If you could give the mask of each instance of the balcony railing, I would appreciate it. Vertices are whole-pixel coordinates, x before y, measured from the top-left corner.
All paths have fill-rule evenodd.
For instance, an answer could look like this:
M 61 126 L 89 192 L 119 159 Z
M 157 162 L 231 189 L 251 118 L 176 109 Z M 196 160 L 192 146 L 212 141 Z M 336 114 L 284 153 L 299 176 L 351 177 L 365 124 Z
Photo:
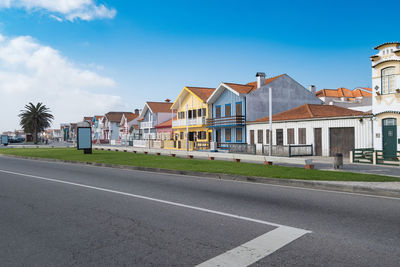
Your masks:
M 240 125 L 244 125 L 245 123 L 245 117 L 242 115 L 235 115 L 237 116 L 223 117 L 217 118 L 207 119 L 207 127 L 221 127 L 231 125 L 235 125 L 233 126 Z
M 140 124 L 140 128 L 155 128 L 153 127 L 157 124 L 156 123 L 155 121 L 150 121 L 148 122 L 141 122 Z
M 172 125 L 173 127 L 188 126 L 201 125 L 205 125 L 205 117 L 196 117 L 198 118 L 183 119 L 173 120 Z

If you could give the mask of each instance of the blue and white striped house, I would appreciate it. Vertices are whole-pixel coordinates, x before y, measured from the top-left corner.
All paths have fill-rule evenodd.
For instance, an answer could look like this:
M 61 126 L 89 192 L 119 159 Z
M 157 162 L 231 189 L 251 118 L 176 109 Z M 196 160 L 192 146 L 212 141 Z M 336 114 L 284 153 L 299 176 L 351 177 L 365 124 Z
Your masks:
M 212 141 L 217 143 L 219 148 L 225 147 L 229 144 L 237 144 L 246 143 L 255 144 L 254 137 L 247 136 L 246 131 L 246 122 L 252 121 L 269 115 L 269 88 L 272 88 L 272 113 L 274 114 L 294 108 L 304 104 L 322 104 L 322 101 L 315 96 L 315 92 L 309 91 L 289 76 L 284 74 L 266 79 L 264 73 L 256 73 L 257 81 L 246 84 L 225 83 L 221 83 L 207 101 L 211 113 L 210 118 L 207 122 L 207 127 L 213 129 L 213 136 Z

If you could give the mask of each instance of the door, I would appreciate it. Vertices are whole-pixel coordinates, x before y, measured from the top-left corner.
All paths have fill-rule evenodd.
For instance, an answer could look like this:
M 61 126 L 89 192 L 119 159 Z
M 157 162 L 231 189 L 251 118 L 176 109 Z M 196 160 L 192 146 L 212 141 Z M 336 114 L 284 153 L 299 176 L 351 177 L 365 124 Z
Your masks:
M 276 132 L 276 144 L 279 146 L 283 146 L 283 129 L 277 129 Z
M 330 135 L 330 156 L 334 156 L 337 153 L 342 153 L 344 157 L 349 157 L 350 152 L 355 146 L 355 142 L 354 127 L 343 127 L 339 128 L 331 128 L 329 129 Z
M 219 129 L 220 130 L 216 130 L 216 140 L 217 144 L 220 144 L 221 142 L 221 130 Z
M 383 144 L 383 157 L 386 159 L 392 159 L 396 157 L 397 151 L 397 124 L 396 119 L 392 118 L 388 118 L 390 119 L 386 119 L 382 120 L 383 130 L 382 128 Z
M 320 128 L 314 128 L 314 137 L 315 155 L 318 156 L 322 156 L 322 129 Z
M 250 130 L 250 144 L 253 145 L 254 145 L 254 130 Z

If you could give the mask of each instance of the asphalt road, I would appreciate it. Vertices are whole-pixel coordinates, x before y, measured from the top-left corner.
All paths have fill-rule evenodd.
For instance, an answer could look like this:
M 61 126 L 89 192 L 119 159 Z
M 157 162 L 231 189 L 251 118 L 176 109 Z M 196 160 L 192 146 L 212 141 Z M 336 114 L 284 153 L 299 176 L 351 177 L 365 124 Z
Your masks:
M 63 266 L 67 265 L 92 266 L 192 266 L 206 262 L 213 264 L 225 256 L 229 266 L 245 262 L 257 266 L 400 266 L 400 199 L 396 199 L 277 186 L 218 180 L 213 179 L 97 167 L 16 159 L 0 156 L 0 266 Z

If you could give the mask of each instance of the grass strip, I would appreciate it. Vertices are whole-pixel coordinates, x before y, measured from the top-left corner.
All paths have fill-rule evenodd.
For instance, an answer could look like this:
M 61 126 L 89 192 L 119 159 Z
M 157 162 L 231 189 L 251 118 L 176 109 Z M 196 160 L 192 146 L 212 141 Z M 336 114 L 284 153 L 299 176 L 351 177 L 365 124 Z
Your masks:
M 212 161 L 200 159 L 189 159 L 174 157 L 139 154 L 109 151 L 93 150 L 93 154 L 84 155 L 82 151 L 79 151 L 73 148 L 26 148 L 22 149 L 18 148 L 8 148 L 6 149 L 0 149 L 0 154 L 52 159 L 67 160 L 85 162 L 91 162 L 134 166 L 198 172 L 219 173 L 237 175 L 291 179 L 330 181 L 348 181 L 379 182 L 400 181 L 400 179 L 394 177 L 378 175 L 347 172 L 342 172 L 315 170 L 307 170 L 303 168 L 276 166 L 278 165 L 268 166 L 260 164 L 245 163 L 241 162 L 239 163 L 224 161 Z

